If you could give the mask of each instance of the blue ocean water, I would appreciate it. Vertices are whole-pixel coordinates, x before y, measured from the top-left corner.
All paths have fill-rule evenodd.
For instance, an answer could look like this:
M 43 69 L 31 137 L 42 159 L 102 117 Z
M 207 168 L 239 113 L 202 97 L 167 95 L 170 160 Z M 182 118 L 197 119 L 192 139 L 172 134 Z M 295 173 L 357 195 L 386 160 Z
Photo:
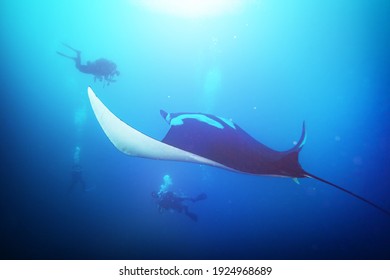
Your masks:
M 161 108 L 169 112 L 204 112 L 231 119 L 259 141 L 276 150 L 287 150 L 300 138 L 302 121 L 306 122 L 308 138 L 299 158 L 305 170 L 333 182 L 390 210 L 390 161 L 389 152 L 390 86 L 389 71 L 390 29 L 389 24 L 390 2 L 385 0 L 275 1 L 225 1 L 240 4 L 224 11 L 188 9 L 159 10 L 150 0 L 146 6 L 139 1 L 5 1 L 0 2 L 2 81 L 1 98 L 1 146 L 2 164 L 0 208 L 0 259 L 390 259 L 390 218 L 371 206 L 319 181 L 303 178 L 298 185 L 290 179 L 244 175 L 202 165 L 128 157 L 116 150 L 104 134 L 94 116 L 87 97 L 87 86 L 91 86 L 106 105 L 123 120 L 148 135 L 161 140 L 169 128 L 158 112 Z M 198 223 L 179 213 L 159 213 L 150 194 L 158 190 L 166 173 L 172 177 L 174 192 L 192 196 L 205 192 L 208 198 L 188 206 L 199 218 Z M 73 61 L 57 55 L 57 51 L 73 54 L 62 42 L 80 50 L 83 62 L 104 57 L 115 62 L 121 73 L 114 84 L 106 85 L 76 70 Z M 70 193 L 71 173 L 76 146 L 80 148 L 79 159 L 89 191 L 84 192 L 79 184 Z

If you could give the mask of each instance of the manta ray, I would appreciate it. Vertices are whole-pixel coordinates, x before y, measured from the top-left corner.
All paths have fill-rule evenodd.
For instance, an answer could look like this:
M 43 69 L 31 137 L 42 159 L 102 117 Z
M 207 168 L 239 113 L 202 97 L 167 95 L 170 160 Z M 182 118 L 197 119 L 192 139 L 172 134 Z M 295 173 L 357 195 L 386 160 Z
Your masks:
M 103 104 L 90 87 L 88 87 L 88 96 L 95 115 L 103 130 L 109 139 L 116 148 L 127 155 L 152 159 L 178 161 L 208 165 L 236 172 L 257 175 L 263 175 L 285 177 L 291 178 L 298 183 L 298 178 L 313 178 L 336 188 L 372 206 L 390 216 L 390 212 L 374 203 L 344 188 L 307 172 L 302 168 L 299 162 L 299 154 L 306 141 L 306 134 L 305 123 L 303 123 L 301 137 L 294 147 L 286 151 L 277 151 L 270 148 L 256 140 L 231 120 L 209 114 L 195 113 L 170 113 L 160 110 L 161 117 L 170 125 L 170 129 L 164 138 L 160 141 L 146 135 L 125 123 L 116 116 Z

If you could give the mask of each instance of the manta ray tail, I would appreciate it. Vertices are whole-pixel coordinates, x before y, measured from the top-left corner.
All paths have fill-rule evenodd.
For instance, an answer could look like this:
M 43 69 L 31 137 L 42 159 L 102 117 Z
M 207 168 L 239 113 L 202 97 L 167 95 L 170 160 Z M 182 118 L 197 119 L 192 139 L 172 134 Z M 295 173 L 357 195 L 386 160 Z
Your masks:
M 335 184 L 316 176 L 306 172 L 305 177 L 315 179 L 332 186 L 354 197 L 372 206 L 381 211 L 387 215 L 390 216 L 390 211 L 387 210 L 368 200 L 354 193 Z

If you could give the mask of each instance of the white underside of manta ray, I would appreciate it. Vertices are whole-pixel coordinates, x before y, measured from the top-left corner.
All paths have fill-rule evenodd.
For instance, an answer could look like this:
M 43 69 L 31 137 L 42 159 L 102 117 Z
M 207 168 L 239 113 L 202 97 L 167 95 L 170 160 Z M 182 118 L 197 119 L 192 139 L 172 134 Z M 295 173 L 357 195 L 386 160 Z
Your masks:
M 234 123 L 228 120 L 208 114 L 194 113 L 168 113 L 160 111 L 162 116 L 171 127 L 163 140 L 159 141 L 142 133 L 125 123 L 117 117 L 103 104 L 90 87 L 88 87 L 88 96 L 96 117 L 104 132 L 116 148 L 127 155 L 152 159 L 167 160 L 204 164 L 237 172 L 258 175 L 264 175 L 297 178 L 313 178 L 332 186 L 376 208 L 390 216 L 390 212 L 374 203 L 348 190 L 303 170 L 298 160 L 299 153 L 304 145 L 306 140 L 305 126 L 303 125 L 301 137 L 294 147 L 286 151 L 281 152 L 273 150 L 256 140 Z

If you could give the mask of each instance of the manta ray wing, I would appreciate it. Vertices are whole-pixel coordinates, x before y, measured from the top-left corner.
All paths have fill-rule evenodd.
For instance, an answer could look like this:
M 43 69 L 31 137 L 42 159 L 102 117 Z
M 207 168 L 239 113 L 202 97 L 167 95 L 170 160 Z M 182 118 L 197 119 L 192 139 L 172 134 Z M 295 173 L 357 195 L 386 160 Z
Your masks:
M 177 148 L 156 140 L 142 133 L 123 122 L 117 117 L 103 104 L 90 87 L 88 87 L 88 94 L 92 108 L 98 121 L 106 135 L 117 149 L 128 155 L 153 159 L 170 160 L 205 164 L 230 170 L 230 168 L 208 159 L 192 153 Z
M 117 149 L 128 155 L 153 159 L 170 160 L 205 164 L 234 171 L 259 175 L 268 175 L 290 177 L 306 177 L 298 161 L 298 154 L 304 142 L 306 136 L 303 128 L 301 139 L 296 147 L 286 152 L 275 151 L 258 142 L 237 125 L 225 119 L 206 114 L 191 114 L 187 113 L 175 114 L 168 114 L 163 111 L 161 113 L 171 126 L 170 130 L 161 142 L 144 134 L 125 123 L 118 118 L 106 107 L 89 86 L 88 94 L 94 113 L 104 132 Z

